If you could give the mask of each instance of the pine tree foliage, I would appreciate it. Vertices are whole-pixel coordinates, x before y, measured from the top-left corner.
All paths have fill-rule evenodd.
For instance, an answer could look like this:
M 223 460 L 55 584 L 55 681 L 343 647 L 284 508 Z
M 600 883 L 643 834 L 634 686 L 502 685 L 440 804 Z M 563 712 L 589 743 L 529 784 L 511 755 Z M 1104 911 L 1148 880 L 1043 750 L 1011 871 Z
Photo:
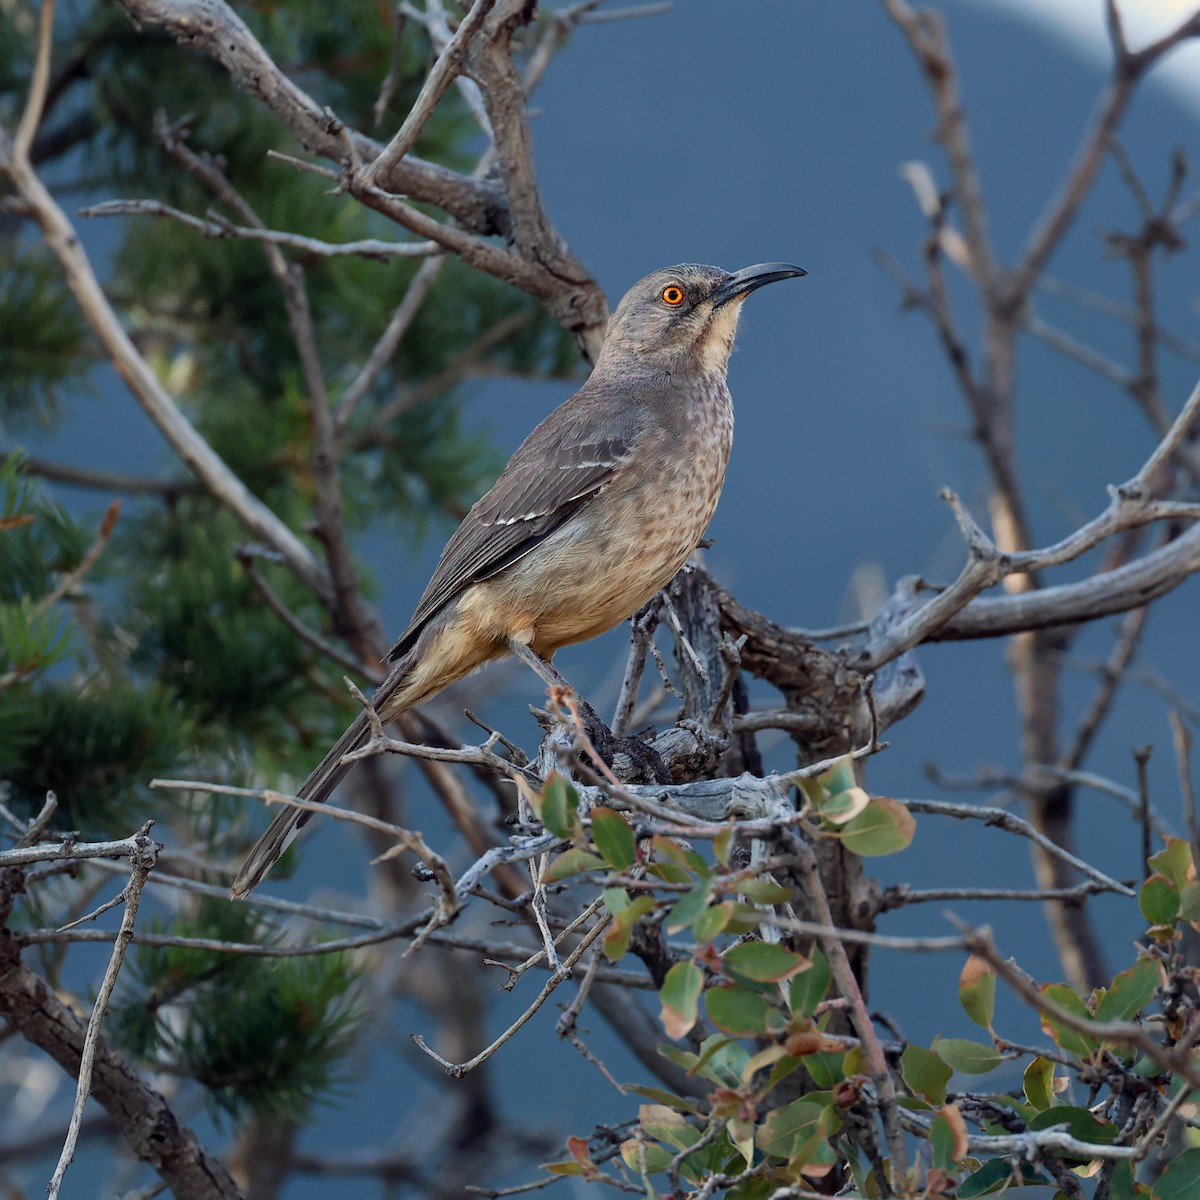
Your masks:
M 164 451 L 149 455 L 139 474 L 162 482 L 162 495 L 128 500 L 101 555 L 67 596 L 44 603 L 97 539 L 98 518 L 69 512 L 21 466 L 21 431 L 53 432 L 72 420 L 97 421 L 96 405 L 129 403 L 93 372 L 97 349 L 58 268 L 29 230 L 0 213 L 0 424 L 6 456 L 0 479 L 0 799 L 28 820 L 52 791 L 60 802 L 54 825 L 85 838 L 123 837 L 149 816 L 181 841 L 227 857 L 262 818 L 242 802 L 151 791 L 154 776 L 186 773 L 238 783 L 275 785 L 307 767 L 352 712 L 338 669 L 305 644 L 265 604 L 238 559 L 245 530 Z M 259 104 L 232 89 L 212 61 L 135 30 L 115 5 L 86 2 L 60 14 L 53 57 L 55 75 L 35 156 L 53 180 L 81 184 L 74 197 L 148 197 L 203 219 L 215 209 L 238 224 L 244 219 L 163 147 L 164 127 L 231 184 L 265 226 L 335 243 L 396 236 L 396 226 L 348 198 L 331 198 L 328 183 L 266 156 L 302 149 Z M 260 243 L 207 237 L 166 218 L 140 218 L 89 227 L 110 294 L 135 341 L 205 439 L 249 488 L 296 530 L 313 521 L 312 420 L 292 329 Z M 461 417 L 473 377 L 490 374 L 559 375 L 579 370 L 574 345 L 533 300 L 455 262 L 447 262 L 400 346 L 363 398 L 344 434 L 345 521 L 351 534 L 378 528 L 385 512 L 388 537 L 415 550 L 429 529 L 444 530 L 485 487 L 501 461 L 484 434 L 468 431 Z M 346 955 L 271 960 L 196 950 L 139 948 L 114 1012 L 119 1041 L 144 1064 L 194 1080 L 210 1104 L 232 1117 L 298 1117 L 332 1094 L 358 1026 L 357 965 Z M 394 54 L 392 31 L 374 8 L 292 2 L 248 9 L 244 16 L 267 47 L 319 98 L 365 129 Z M 283 251 L 303 267 L 316 341 L 334 405 L 354 379 L 425 259 L 324 258 Z M 11 127 L 29 86 L 38 11 L 18 1 L 0 23 L 0 116 Z M 281 932 L 250 909 L 206 901 L 149 925 L 178 936 L 278 943 Z M 457 169 L 471 166 L 473 125 L 452 93 L 422 132 L 419 152 Z M 432 47 L 415 28 L 405 39 L 383 127 L 399 125 L 424 79 Z M 272 589 L 297 617 L 329 636 L 329 614 L 300 583 L 265 563 Z M 36 920 L 66 919 L 38 902 Z
M 179 1070 L 202 1085 L 212 1106 L 235 1119 L 248 1116 L 302 1123 L 313 1118 L 316 1102 L 335 1099 L 346 1081 L 345 1057 L 364 1015 L 359 998 L 361 971 L 343 954 L 271 959 L 201 949 L 137 947 L 127 983 L 113 1007 L 114 1035 L 142 1064 Z M 250 908 L 207 898 L 190 910 L 154 924 L 153 929 L 181 938 L 199 938 L 238 943 L 282 944 L 279 932 Z

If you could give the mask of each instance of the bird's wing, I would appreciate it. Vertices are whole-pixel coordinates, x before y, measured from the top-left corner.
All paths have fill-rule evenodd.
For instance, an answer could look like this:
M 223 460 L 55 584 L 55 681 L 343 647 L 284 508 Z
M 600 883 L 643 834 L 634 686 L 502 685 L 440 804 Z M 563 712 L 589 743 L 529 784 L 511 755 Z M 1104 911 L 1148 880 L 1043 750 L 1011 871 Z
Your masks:
M 516 561 L 561 527 L 587 499 L 615 477 L 630 456 L 633 430 L 576 440 L 570 427 L 557 429 L 558 437 L 552 437 L 546 422 L 519 448 L 494 486 L 475 504 L 450 539 L 409 624 L 386 659 L 395 661 L 410 649 L 425 622 L 469 584 L 488 578 Z

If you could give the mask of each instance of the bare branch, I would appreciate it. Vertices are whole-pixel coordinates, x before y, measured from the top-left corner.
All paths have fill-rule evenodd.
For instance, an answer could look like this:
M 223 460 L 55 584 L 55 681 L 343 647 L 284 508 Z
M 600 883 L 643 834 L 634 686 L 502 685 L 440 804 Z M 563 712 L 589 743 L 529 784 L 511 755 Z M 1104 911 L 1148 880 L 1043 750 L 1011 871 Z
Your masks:
M 967 126 L 958 93 L 956 72 L 949 53 L 942 14 L 929 10 L 915 10 L 904 0 L 884 0 L 884 7 L 905 35 L 924 73 L 936 106 L 939 122 L 937 134 L 943 144 L 954 180 L 954 189 L 962 212 L 970 270 L 985 295 L 992 293 L 995 267 L 987 225 L 986 207 L 969 141 Z
M 378 187 L 381 177 L 388 176 L 413 147 L 422 130 L 448 87 L 464 69 L 467 45 L 481 26 L 497 0 L 475 0 L 470 9 L 459 24 L 458 29 L 426 76 L 417 98 L 399 130 L 364 172 L 362 182 L 365 186 Z
M 148 836 L 149 822 L 134 839 L 138 847 L 130 877 L 121 894 L 126 905 L 119 930 L 114 941 L 112 953 L 89 1018 L 81 1052 L 75 1101 L 64 1145 L 47 1189 L 48 1200 L 57 1200 L 66 1171 L 73 1160 L 86 1102 L 91 1088 L 92 1075 L 102 1022 L 133 933 L 143 888 L 162 848 L 160 844 L 151 842 Z
M 893 885 L 884 891 L 879 911 L 884 912 L 911 904 L 962 900 L 999 901 L 1042 901 L 1055 900 L 1067 902 L 1078 901 L 1088 896 L 1111 890 L 1107 885 L 1089 880 L 1071 888 L 1052 889 L 962 888 L 941 888 L 915 889 L 906 884 Z
M 123 473 L 57 463 L 37 458 L 22 456 L 22 468 L 25 473 L 68 485 L 104 491 L 159 496 L 169 501 L 185 494 L 199 490 L 195 480 L 150 479 Z M 0 467 L 9 459 L 10 455 L 0 452 Z
M 212 56 L 229 74 L 235 85 L 258 99 L 284 122 L 306 149 L 340 163 L 345 155 L 347 137 L 359 158 L 369 161 L 381 151 L 379 143 L 350 129 L 288 78 L 243 22 L 223 0 L 122 0 L 122 5 L 136 26 L 160 26 L 181 45 L 194 47 Z M 378 182 L 393 193 L 438 205 L 466 228 L 487 235 L 508 233 L 507 204 L 499 188 L 485 181 L 473 179 L 408 155 Z
M 41 8 L 36 58 L 26 104 L 14 137 L 13 153 L 15 158 L 23 162 L 29 162 L 32 145 L 42 118 L 46 99 L 53 42 L 53 31 L 55 11 L 55 0 L 43 0 Z
M 386 328 L 357 375 L 341 396 L 335 411 L 335 421 L 339 430 L 345 429 L 356 408 L 372 387 L 382 371 L 391 360 L 429 293 L 445 261 L 444 255 L 427 259 L 412 279 L 400 303 L 393 313 Z
M 1136 895 L 1132 888 L 1113 879 L 1068 851 L 1058 846 L 1028 822 L 1005 809 L 983 806 L 963 805 L 939 801 L 911 799 L 898 801 L 913 811 L 946 816 L 958 819 L 979 820 L 1027 838 L 1036 844 L 1043 852 L 1071 866 L 1108 890 L 1130 897 Z
M 1169 51 L 1185 40 L 1200 35 L 1200 12 L 1194 13 L 1174 29 L 1138 52 L 1129 52 L 1114 5 L 1109 7 L 1109 26 L 1114 44 L 1114 73 L 1095 120 L 1076 154 L 1074 165 L 1064 187 L 1041 218 L 1005 290 L 1005 306 L 1013 313 L 1019 309 L 1076 216 L 1098 175 L 1140 77 Z
M 1172 711 L 1169 715 L 1176 758 L 1181 798 L 1188 838 L 1194 862 L 1200 862 L 1200 824 L 1197 819 L 1196 796 L 1191 774 L 1190 757 L 1192 742 L 1191 734 L 1177 712 Z
M 343 243 L 330 243 L 298 234 L 236 224 L 216 213 L 211 213 L 208 220 L 202 219 L 152 199 L 138 200 L 110 200 L 82 209 L 79 215 L 90 218 L 122 215 L 163 217 L 172 219 L 208 238 L 260 241 L 297 250 L 305 254 L 318 257 L 361 257 L 385 262 L 400 258 L 427 257 L 443 253 L 441 248 L 436 242 L 387 242 L 377 239 L 365 239 Z
M 276 616 L 304 642 L 335 663 L 366 678 L 376 686 L 383 681 L 384 675 L 379 670 L 346 653 L 336 645 L 303 623 L 283 602 L 258 571 L 248 550 L 244 546 L 239 553 L 239 559 L 249 578 Z
M 942 496 L 953 508 L 969 550 L 969 559 L 957 580 L 926 604 L 870 642 L 855 658 L 855 665 L 864 670 L 872 670 L 923 641 L 960 636 L 946 631 L 953 623 L 968 623 L 984 609 L 987 601 L 967 607 L 978 594 L 1004 577 L 1023 574 L 1072 561 L 1113 535 L 1158 519 L 1200 518 L 1200 506 L 1148 498 L 1152 480 L 1182 442 L 1200 414 L 1200 387 L 1198 383 L 1173 424 L 1137 474 L 1123 485 L 1110 489 L 1112 498 L 1107 510 L 1053 546 L 1003 555 L 972 520 L 953 492 L 943 488 Z M 1200 530 L 1194 527 L 1167 546 L 1112 571 L 1100 573 L 1081 584 L 1067 585 L 1065 594 L 1074 602 L 1081 596 L 1113 606 L 1087 615 L 1093 617 L 1138 606 L 1120 599 L 1127 576 L 1135 576 L 1144 590 L 1142 579 L 1156 554 L 1165 556 L 1176 573 L 1166 590 L 1200 567 Z M 1064 589 L 1043 588 L 1035 592 L 1023 592 L 990 603 L 1012 609 L 1023 607 L 1044 610 L 1064 598 Z M 1003 632 L 1063 623 L 1072 618 L 1062 615 L 1057 620 L 1007 627 Z M 1154 597 L 1142 594 L 1141 605 Z
M 89 842 L 63 841 L 16 848 L 0 852 L 0 868 L 29 865 L 34 863 L 97 858 L 128 858 L 132 861 L 136 859 L 143 847 L 144 836 L 139 834 L 121 840 L 101 842 Z
M 606 912 L 597 919 L 592 927 L 547 981 L 535 999 L 516 1020 L 512 1023 L 490 1044 L 473 1057 L 461 1063 L 453 1063 L 445 1059 L 432 1050 L 420 1035 L 413 1035 L 413 1041 L 422 1050 L 441 1065 L 451 1077 L 460 1078 L 487 1061 L 530 1020 L 564 979 L 569 978 L 575 965 L 595 940 L 607 928 L 612 916 Z
M 827 932 L 817 935 L 831 970 L 837 994 L 848 1000 L 851 1020 L 862 1046 L 863 1064 L 873 1083 L 890 1155 L 890 1169 L 893 1180 L 902 1181 L 907 1170 L 908 1155 L 901 1129 L 895 1086 L 857 978 L 852 968 L 842 940 L 837 936 Z M 832 927 L 834 923 L 815 854 L 809 843 L 798 840 L 794 848 L 795 869 L 806 896 L 819 924 Z M 881 1179 L 881 1185 L 891 1182 Z

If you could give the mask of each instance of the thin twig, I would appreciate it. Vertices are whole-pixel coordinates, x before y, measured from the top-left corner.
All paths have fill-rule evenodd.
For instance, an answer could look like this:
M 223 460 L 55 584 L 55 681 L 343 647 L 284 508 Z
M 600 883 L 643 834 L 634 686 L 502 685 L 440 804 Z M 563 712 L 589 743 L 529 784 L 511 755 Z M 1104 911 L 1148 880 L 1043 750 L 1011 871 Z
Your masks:
M 152 479 L 121 472 L 100 470 L 55 462 L 33 457 L 21 456 L 22 469 L 25 473 L 72 486 L 104 491 L 159 496 L 169 501 L 198 490 L 198 483 L 194 480 Z M 12 456 L 0 451 L 0 467 Z
M 946 888 L 914 889 L 905 884 L 894 885 L 886 889 L 881 898 L 880 911 L 889 911 L 909 904 L 963 900 L 996 901 L 1049 901 L 1077 902 L 1087 896 L 1111 890 L 1107 886 L 1089 879 L 1071 888 L 1012 889 L 1000 888 Z
M 105 512 L 96 539 L 85 553 L 76 567 L 63 575 L 55 587 L 37 602 L 32 611 L 35 617 L 45 613 L 66 596 L 72 593 L 96 563 L 106 547 L 118 517 L 121 505 L 119 501 L 113 501 Z
M 1200 865 L 1200 825 L 1197 820 L 1196 797 L 1191 775 L 1190 760 L 1192 737 L 1178 712 L 1172 710 L 1169 714 L 1178 771 L 1180 791 L 1185 821 L 1193 862 Z
M 274 614 L 303 641 L 333 662 L 366 678 L 372 685 L 377 686 L 383 681 L 385 675 L 377 668 L 362 662 L 322 636 L 299 619 L 286 605 L 265 580 L 254 564 L 252 554 L 244 547 L 239 550 L 238 557 L 247 575 Z
M 1143 878 L 1147 878 L 1152 870 L 1148 861 L 1151 855 L 1152 833 L 1150 792 L 1148 774 L 1148 765 L 1152 751 L 1152 746 L 1146 745 L 1132 751 L 1137 770 L 1141 835 L 1141 867 Z
M 426 259 L 414 276 L 383 332 L 358 374 L 343 393 L 335 409 L 335 422 L 339 430 L 344 429 L 359 404 L 370 390 L 387 364 L 393 357 L 401 341 L 411 326 L 446 261 L 444 254 Z
M 470 1059 L 460 1063 L 452 1063 L 437 1054 L 420 1035 L 413 1035 L 413 1040 L 416 1045 L 445 1069 L 447 1074 L 459 1079 L 487 1061 L 531 1019 L 553 992 L 571 973 L 575 965 L 595 940 L 607 927 L 611 920 L 611 913 L 602 914 L 578 945 L 562 963 L 560 969 L 554 972 L 530 1006 L 486 1048 Z
M 446 90 L 462 71 L 465 63 L 467 42 L 477 33 L 496 0 L 475 0 L 453 36 L 426 77 L 416 100 L 400 128 L 379 155 L 364 171 L 363 184 L 373 186 L 384 176 L 388 175 L 404 156 L 414 147 L 418 137 Z
M 908 1156 L 901 1128 L 895 1087 L 857 979 L 841 939 L 826 933 L 817 935 L 831 969 L 838 994 L 848 1001 L 851 1022 L 861 1042 L 864 1066 L 872 1081 L 890 1155 L 891 1176 L 898 1182 L 906 1176 Z M 818 924 L 831 928 L 834 923 L 814 851 L 807 841 L 795 839 L 795 869 Z M 879 1183 L 886 1196 L 891 1180 L 880 1179 Z
M 1111 891 L 1130 897 L 1136 895 L 1132 888 L 1113 879 L 1070 852 L 1059 846 L 1025 820 L 1006 810 L 992 807 L 956 804 L 947 802 L 911 799 L 913 800 L 898 800 L 912 811 L 947 816 L 959 819 L 979 820 L 1027 838 L 1036 844 L 1043 852 L 1069 865 Z
M 91 1088 L 92 1070 L 102 1022 L 128 947 L 132 939 L 143 887 L 157 860 L 162 845 L 149 841 L 148 832 L 152 823 L 148 822 L 132 840 L 137 843 L 130 878 L 122 894 L 125 900 L 125 909 L 119 930 L 115 938 L 109 964 L 102 981 L 88 1023 L 80 1061 L 75 1101 L 63 1148 L 47 1189 L 48 1200 L 57 1200 L 65 1174 L 74 1157 L 85 1105 Z
M 79 216 L 94 218 L 122 215 L 153 216 L 173 219 L 207 238 L 258 241 L 299 251 L 307 255 L 325 258 L 342 257 L 359 257 L 384 262 L 406 258 L 426 258 L 444 253 L 436 242 L 388 242 L 377 239 L 364 239 L 343 243 L 331 243 L 303 235 L 254 226 L 239 225 L 216 213 L 210 213 L 208 220 L 199 218 L 153 199 L 105 201 L 80 210 Z

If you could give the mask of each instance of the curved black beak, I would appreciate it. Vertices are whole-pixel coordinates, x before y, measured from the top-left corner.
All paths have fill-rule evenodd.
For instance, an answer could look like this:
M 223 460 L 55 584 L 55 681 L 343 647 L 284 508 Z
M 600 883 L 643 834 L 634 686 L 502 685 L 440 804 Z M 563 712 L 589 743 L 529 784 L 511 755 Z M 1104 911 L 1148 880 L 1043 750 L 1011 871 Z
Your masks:
M 795 265 L 777 262 L 752 265 L 737 271 L 712 294 L 714 309 L 732 300 L 738 299 L 763 286 L 784 279 L 803 276 L 807 274 L 805 270 Z

